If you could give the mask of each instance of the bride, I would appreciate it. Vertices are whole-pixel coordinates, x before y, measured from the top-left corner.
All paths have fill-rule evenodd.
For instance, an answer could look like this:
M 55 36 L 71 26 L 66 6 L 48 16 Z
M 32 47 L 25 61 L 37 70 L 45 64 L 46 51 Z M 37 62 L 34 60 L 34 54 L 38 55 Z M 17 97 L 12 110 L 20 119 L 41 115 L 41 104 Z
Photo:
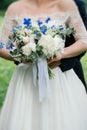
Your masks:
M 41 103 L 39 100 L 38 95 L 38 87 L 35 87 L 33 82 L 32 65 L 31 63 L 21 63 L 17 66 L 15 71 L 14 72 L 10 83 L 9 86 L 4 104 L 1 111 L 0 118 L 0 130 L 87 130 L 87 97 L 84 86 L 72 69 L 69 70 L 65 72 L 62 72 L 58 65 L 59 64 L 61 59 L 73 57 L 78 55 L 83 52 L 87 50 L 87 33 L 84 26 L 79 14 L 77 8 L 72 0 L 21 0 L 17 2 L 16 2 L 9 6 L 6 13 L 3 26 L 1 38 L 0 40 L 4 43 L 6 43 L 11 30 L 15 22 L 16 23 L 21 23 L 22 19 L 26 17 L 26 18 L 31 17 L 33 21 L 34 20 L 38 20 L 39 19 L 43 20 L 47 18 L 48 16 L 52 18 L 51 19 L 59 21 L 65 26 L 74 27 L 76 31 L 75 37 L 76 41 L 73 45 L 70 46 L 65 48 L 63 53 L 61 53 L 56 57 L 48 61 L 48 65 L 52 65 L 53 71 L 55 75 L 54 79 L 50 80 L 50 83 L 51 93 L 50 97 L 46 97 Z M 10 60 L 14 60 L 13 58 L 9 56 L 8 51 L 4 48 L 0 50 L 0 57 Z

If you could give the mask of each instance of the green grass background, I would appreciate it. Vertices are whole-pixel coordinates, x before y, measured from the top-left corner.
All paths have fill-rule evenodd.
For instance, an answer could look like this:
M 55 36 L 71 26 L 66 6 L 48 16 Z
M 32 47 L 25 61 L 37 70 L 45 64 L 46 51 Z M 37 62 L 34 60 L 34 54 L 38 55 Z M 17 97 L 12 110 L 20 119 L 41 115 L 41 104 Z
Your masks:
M 10 80 L 13 72 L 15 68 L 15 64 L 13 62 L 5 60 L 1 58 L 0 59 L 0 108 L 2 105 L 4 100 L 7 90 L 9 83 Z M 3 22 L 4 15 L 5 11 L 0 11 L 0 33 L 1 31 L 1 30 Z
M 0 59 L 0 107 L 1 107 L 4 101 L 6 93 L 8 88 L 9 82 L 11 78 L 13 72 L 16 66 L 13 62 L 5 60 L 1 58 Z M 85 55 L 81 60 L 82 66 L 83 66 L 84 74 L 86 82 L 87 84 L 87 52 Z M 5 12 L 4 11 L 0 11 L 0 30 L 1 32 L 1 28 L 3 21 L 4 14 Z

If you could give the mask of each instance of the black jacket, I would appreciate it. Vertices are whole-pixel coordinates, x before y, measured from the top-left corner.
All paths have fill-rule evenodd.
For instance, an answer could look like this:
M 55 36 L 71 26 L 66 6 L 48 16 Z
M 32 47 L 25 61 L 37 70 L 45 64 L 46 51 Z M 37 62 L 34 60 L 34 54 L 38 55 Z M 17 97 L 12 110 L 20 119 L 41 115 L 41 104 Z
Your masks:
M 86 52 L 83 53 L 80 55 L 79 56 L 67 59 L 65 59 L 61 60 L 61 64 L 60 67 L 62 71 L 64 71 L 68 70 L 72 68 L 74 68 L 75 64 L 76 66 L 77 60 L 81 60 L 80 59 L 85 53 Z M 82 18 L 84 24 L 87 30 L 87 17 L 85 3 L 81 0 L 74 0 L 77 5 L 79 11 Z M 66 47 L 74 43 L 75 41 L 74 37 L 73 36 L 72 34 L 71 37 L 66 37 L 65 47 Z

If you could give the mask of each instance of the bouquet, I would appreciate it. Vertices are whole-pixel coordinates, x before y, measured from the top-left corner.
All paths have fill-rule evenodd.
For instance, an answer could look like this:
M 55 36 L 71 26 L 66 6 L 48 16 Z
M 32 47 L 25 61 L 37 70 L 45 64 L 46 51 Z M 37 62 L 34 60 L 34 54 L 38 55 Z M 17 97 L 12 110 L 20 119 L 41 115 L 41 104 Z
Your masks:
M 47 88 L 48 93 L 47 96 L 50 93 L 49 80 L 50 77 L 52 79 L 54 75 L 52 72 L 52 70 L 48 67 L 47 63 L 47 59 L 50 59 L 62 52 L 64 48 L 66 36 L 70 36 L 70 35 L 75 33 L 75 31 L 73 28 L 65 27 L 65 26 L 60 24 L 57 20 L 51 20 L 51 18 L 49 17 L 43 21 L 39 20 L 35 21 L 31 21 L 33 20 L 29 18 L 28 19 L 24 18 L 23 24 L 15 26 L 11 31 L 11 33 L 8 38 L 8 41 L 6 47 L 9 51 L 10 55 L 17 61 L 21 62 L 22 61 L 28 60 L 32 61 L 33 66 L 33 70 L 34 84 L 36 84 L 37 76 L 38 78 L 38 84 L 39 88 L 40 102 L 45 96 L 45 89 L 43 88 Z M 3 43 L 1 43 L 1 48 L 3 45 Z M 46 87 L 42 87 L 42 85 L 44 86 Z
M 46 57 L 44 58 L 48 59 L 52 58 L 60 53 L 64 49 L 65 39 L 68 34 L 68 36 L 72 33 L 74 33 L 74 29 L 72 28 L 65 28 L 65 26 L 58 23 L 58 21 L 51 20 L 51 19 L 49 16 L 45 21 L 37 20 L 36 22 L 32 21 L 29 17 L 28 19 L 24 18 L 24 21 L 22 25 L 18 25 L 12 29 L 11 34 L 10 33 L 9 38 L 7 44 L 7 49 L 11 50 L 10 51 L 10 55 L 16 60 L 20 62 L 26 60 L 31 60 L 33 63 L 38 61 L 39 57 L 40 58 Z M 53 76 L 49 67 L 48 66 L 49 77 L 52 78 Z

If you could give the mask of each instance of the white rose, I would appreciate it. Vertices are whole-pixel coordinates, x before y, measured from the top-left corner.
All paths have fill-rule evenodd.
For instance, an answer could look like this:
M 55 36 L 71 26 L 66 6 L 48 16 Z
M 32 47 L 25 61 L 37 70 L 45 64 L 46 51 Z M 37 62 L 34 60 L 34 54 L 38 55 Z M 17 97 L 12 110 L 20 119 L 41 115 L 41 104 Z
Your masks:
M 28 45 L 26 45 L 22 47 L 23 54 L 27 56 L 31 54 L 31 50 Z
M 32 31 L 27 29 L 28 28 L 24 28 L 24 33 L 28 34 L 27 35 L 32 33 Z
M 23 40 L 24 44 L 26 44 L 30 41 L 30 37 L 28 36 L 21 36 L 19 37 Z
M 35 40 L 33 39 L 35 39 L 35 35 L 33 34 L 31 35 L 30 36 L 30 42 L 35 44 Z
M 19 30 L 18 29 L 18 34 L 21 36 L 25 36 L 25 33 L 23 29 Z
M 28 43 L 28 44 L 22 47 L 23 54 L 27 56 L 31 54 L 32 51 L 34 51 L 35 53 L 36 49 L 36 44 L 34 43 Z
M 36 50 L 36 44 L 31 42 L 30 44 L 29 42 L 29 47 L 34 53 Z

